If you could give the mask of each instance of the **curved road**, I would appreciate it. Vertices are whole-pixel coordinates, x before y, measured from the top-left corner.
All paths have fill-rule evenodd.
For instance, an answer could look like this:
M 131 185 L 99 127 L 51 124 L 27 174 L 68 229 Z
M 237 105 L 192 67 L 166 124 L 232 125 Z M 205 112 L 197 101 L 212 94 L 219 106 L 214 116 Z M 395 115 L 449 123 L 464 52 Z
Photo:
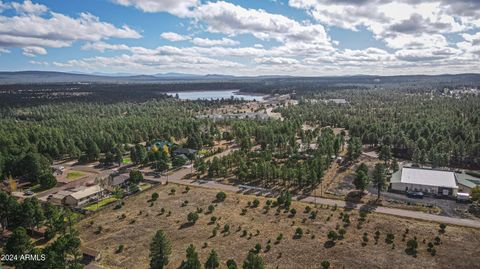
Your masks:
M 320 204 L 326 204 L 331 206 L 336 205 L 340 207 L 353 209 L 370 211 L 378 213 L 392 215 L 400 217 L 416 219 L 421 220 L 475 228 L 480 228 L 480 221 L 442 216 L 415 211 L 378 206 L 372 206 L 364 204 L 356 204 L 340 200 L 316 197 L 310 196 L 305 197 L 294 197 L 294 199 L 304 202 Z M 232 192 L 242 193 L 246 190 L 238 186 L 224 184 L 215 181 L 199 180 L 190 180 L 182 179 L 188 174 L 195 170 L 190 167 L 185 167 L 168 175 L 168 181 L 177 184 L 194 186 L 227 191 Z M 145 176 L 146 180 L 164 183 L 167 181 L 167 177 L 156 178 Z M 267 191 L 262 193 L 256 192 L 255 194 L 264 196 L 273 194 Z

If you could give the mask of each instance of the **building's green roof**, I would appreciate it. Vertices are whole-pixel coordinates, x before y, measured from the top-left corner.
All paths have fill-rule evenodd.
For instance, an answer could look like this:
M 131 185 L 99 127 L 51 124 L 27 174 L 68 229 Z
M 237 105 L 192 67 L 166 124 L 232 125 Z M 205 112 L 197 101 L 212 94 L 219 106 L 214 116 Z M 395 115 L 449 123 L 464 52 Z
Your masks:
M 402 169 L 399 169 L 399 170 L 392 174 L 391 178 L 390 179 L 390 183 L 400 183 L 401 181 Z
M 457 180 L 458 184 L 471 188 L 475 188 L 476 186 L 480 186 L 480 179 L 472 176 L 465 173 L 455 173 L 455 176 Z

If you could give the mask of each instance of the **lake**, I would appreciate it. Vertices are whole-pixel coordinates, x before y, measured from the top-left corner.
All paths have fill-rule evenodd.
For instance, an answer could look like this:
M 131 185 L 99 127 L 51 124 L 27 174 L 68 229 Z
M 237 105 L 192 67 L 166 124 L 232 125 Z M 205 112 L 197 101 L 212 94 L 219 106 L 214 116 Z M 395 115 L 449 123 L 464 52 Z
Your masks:
M 252 100 L 262 100 L 263 96 L 256 95 L 242 94 L 238 94 L 239 90 L 222 90 L 218 91 L 203 91 L 181 92 L 169 92 L 166 94 L 173 96 L 178 94 L 180 99 L 191 100 L 206 99 L 210 100 L 211 99 L 228 99 L 232 96 L 237 99 Z

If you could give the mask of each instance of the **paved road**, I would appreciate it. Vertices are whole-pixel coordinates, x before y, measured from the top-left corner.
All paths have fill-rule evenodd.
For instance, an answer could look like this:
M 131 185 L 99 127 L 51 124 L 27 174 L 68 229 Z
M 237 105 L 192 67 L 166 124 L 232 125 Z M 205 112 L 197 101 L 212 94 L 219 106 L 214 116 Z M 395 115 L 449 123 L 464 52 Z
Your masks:
M 330 206 L 336 205 L 340 207 L 362 210 L 368 210 L 378 213 L 391 215 L 422 220 L 461 226 L 476 228 L 480 228 L 480 221 L 468 219 L 456 218 L 425 213 L 417 211 L 413 211 L 386 207 L 374 207 L 364 204 L 356 204 L 340 200 L 331 199 L 309 196 L 305 197 L 294 197 L 294 199 L 305 202 L 332 205 Z M 214 181 L 200 180 L 189 180 L 181 179 L 186 175 L 192 172 L 192 168 L 183 168 L 174 172 L 168 176 L 168 181 L 173 183 L 221 190 L 240 193 L 246 193 L 245 190 L 238 186 L 228 185 Z M 145 177 L 146 179 L 163 183 L 166 183 L 166 177 L 157 178 L 149 177 Z M 267 191 L 263 192 L 259 191 L 251 193 L 247 194 L 252 194 L 265 196 L 273 194 Z

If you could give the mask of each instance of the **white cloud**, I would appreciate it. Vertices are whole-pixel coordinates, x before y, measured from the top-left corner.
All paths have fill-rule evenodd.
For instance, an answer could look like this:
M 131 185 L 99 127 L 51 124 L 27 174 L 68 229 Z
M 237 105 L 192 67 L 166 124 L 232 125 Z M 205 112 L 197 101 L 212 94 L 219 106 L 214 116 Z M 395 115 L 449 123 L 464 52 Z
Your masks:
M 25 48 L 24 54 L 30 56 L 34 54 L 44 54 L 45 49 L 41 50 L 38 48 L 51 47 L 56 48 L 69 46 L 76 41 L 97 41 L 113 37 L 118 38 L 140 38 L 141 36 L 138 32 L 126 26 L 118 28 L 111 24 L 106 22 L 102 22 L 99 18 L 88 13 L 81 13 L 78 18 L 73 18 L 59 13 L 49 12 L 49 17 L 44 17 L 37 14 L 22 14 L 12 17 L 0 16 L 0 46 L 5 47 L 16 47 Z M 29 6 L 33 11 L 38 10 Z
M 196 8 L 192 16 L 198 21 L 206 24 L 209 32 L 222 33 L 230 35 L 245 34 L 251 34 L 259 39 L 266 40 L 276 40 L 282 42 L 307 42 L 321 44 L 329 44 L 330 42 L 323 26 L 319 24 L 312 24 L 300 23 L 287 17 L 282 15 L 269 13 L 263 10 L 249 9 L 223 1 L 209 2 Z
M 255 58 L 254 60 L 255 62 L 260 64 L 275 65 L 290 65 L 299 63 L 299 61 L 295 59 L 291 58 L 277 57 L 265 57 L 261 58 Z
M 217 39 L 201 38 L 194 38 L 191 42 L 196 45 L 199 46 L 208 46 L 206 47 L 215 46 L 234 46 L 239 44 L 239 42 L 228 38 Z
M 7 53 L 10 53 L 10 51 L 4 48 L 1 48 L 0 46 L 0 54 L 5 53 L 3 54 Z
M 184 17 L 191 13 L 191 9 L 198 5 L 200 1 L 198 0 L 112 0 L 116 3 L 125 6 L 132 6 L 144 12 L 152 13 L 157 12 L 167 12 L 177 16 Z
M 48 9 L 45 5 L 34 3 L 33 3 L 29 0 L 25 0 L 23 3 L 13 2 L 9 5 L 14 9 L 15 9 L 17 13 L 22 14 L 38 14 L 36 15 L 42 14 L 48 11 Z
M 29 61 L 29 63 L 35 65 L 39 65 L 48 66 L 49 64 L 48 62 L 44 61 L 38 61 L 33 60 Z
M 180 41 L 190 40 L 192 38 L 190 37 L 185 35 L 181 35 L 177 33 L 171 32 L 165 32 L 161 34 L 161 36 L 162 38 L 173 42 Z
M 34 57 L 38 55 L 46 55 L 47 53 L 47 52 L 44 48 L 40 47 L 32 46 L 28 46 L 30 47 L 25 47 L 21 50 L 23 50 L 23 54 L 30 57 Z

